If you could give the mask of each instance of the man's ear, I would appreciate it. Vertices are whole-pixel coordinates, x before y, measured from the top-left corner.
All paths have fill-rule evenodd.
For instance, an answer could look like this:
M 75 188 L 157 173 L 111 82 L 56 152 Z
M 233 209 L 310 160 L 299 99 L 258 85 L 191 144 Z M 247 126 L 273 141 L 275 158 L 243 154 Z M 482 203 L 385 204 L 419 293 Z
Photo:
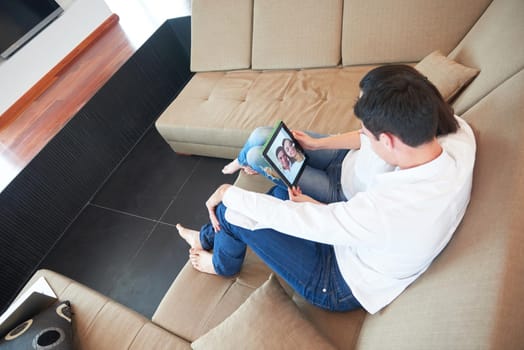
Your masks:
M 394 135 L 390 134 L 391 133 L 384 132 L 379 135 L 379 141 L 383 144 L 386 149 L 391 150 L 393 149 L 395 145 L 395 140 L 396 142 Z

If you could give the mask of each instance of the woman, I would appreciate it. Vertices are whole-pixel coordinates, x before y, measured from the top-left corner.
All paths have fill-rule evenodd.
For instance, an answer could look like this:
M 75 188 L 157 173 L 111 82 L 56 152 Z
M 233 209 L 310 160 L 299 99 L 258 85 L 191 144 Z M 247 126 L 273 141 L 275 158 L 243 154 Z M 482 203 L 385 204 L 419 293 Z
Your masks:
M 305 158 L 304 154 L 295 147 L 295 143 L 290 139 L 285 137 L 282 141 L 282 146 L 286 154 L 292 162 L 293 163 L 297 162 L 298 163 L 302 162 Z
M 293 135 L 305 151 L 308 158 L 305 169 L 300 178 L 296 190 L 307 195 L 320 202 L 327 203 L 347 200 L 358 192 L 366 189 L 369 184 L 367 180 L 373 178 L 372 174 L 378 174 L 390 171 L 394 168 L 385 162 L 380 160 L 373 152 L 356 152 L 362 147 L 370 147 L 367 137 L 361 137 L 361 130 L 356 130 L 341 134 L 329 136 L 320 135 L 308 132 L 293 131 Z M 419 81 L 438 96 L 439 103 L 438 110 L 438 117 L 437 136 L 442 136 L 457 131 L 458 123 L 454 116 L 451 106 L 445 102 L 436 87 L 413 67 L 405 65 L 385 65 L 374 69 L 367 73 L 360 82 L 360 97 L 368 92 L 380 81 L 386 78 L 401 77 Z M 229 175 L 241 169 L 248 174 L 254 174 L 259 173 L 273 182 L 284 191 L 276 191 L 280 193 L 288 193 L 285 183 L 268 170 L 271 168 L 262 155 L 263 146 L 272 131 L 272 127 L 259 127 L 253 131 L 240 152 L 238 157 L 223 168 L 222 172 Z M 360 163 L 356 168 L 364 170 L 354 173 L 350 178 L 341 179 L 341 172 L 343 168 L 355 168 L 356 163 Z M 371 164 L 368 168 L 360 164 Z

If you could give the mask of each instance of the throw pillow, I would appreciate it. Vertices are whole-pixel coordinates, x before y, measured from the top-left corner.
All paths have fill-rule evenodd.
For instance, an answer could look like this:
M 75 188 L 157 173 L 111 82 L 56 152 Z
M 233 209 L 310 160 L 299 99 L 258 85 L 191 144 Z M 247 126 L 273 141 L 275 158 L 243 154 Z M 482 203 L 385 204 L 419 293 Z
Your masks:
M 480 71 L 479 69 L 467 67 L 445 56 L 438 50 L 433 52 L 420 61 L 415 67 L 418 71 L 427 77 L 437 88 L 445 101 L 450 101 L 477 76 Z
M 332 345 L 306 320 L 297 307 L 284 290 L 275 277 L 271 275 L 269 279 L 260 287 L 232 314 L 220 324 L 190 344 L 193 349 L 323 349 L 333 349 Z
M 73 349 L 72 329 L 71 325 L 72 319 L 71 307 L 69 301 L 65 301 L 56 303 L 39 314 L 17 326 L 3 337 L 0 341 L 0 347 L 2 350 L 35 349 L 43 349 L 64 350 Z

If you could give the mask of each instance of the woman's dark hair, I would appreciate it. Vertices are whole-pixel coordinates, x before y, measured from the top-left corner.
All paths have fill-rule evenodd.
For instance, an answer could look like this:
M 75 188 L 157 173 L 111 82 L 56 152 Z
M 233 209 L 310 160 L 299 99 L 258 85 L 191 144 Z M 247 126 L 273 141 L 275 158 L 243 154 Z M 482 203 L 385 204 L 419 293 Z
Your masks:
M 296 161 L 293 157 L 289 156 L 285 150 L 285 142 L 288 141 L 293 145 L 293 141 L 289 138 L 283 138 L 282 141 L 281 146 L 284 151 L 285 154 L 288 158 L 292 165 Z
M 404 79 L 416 81 L 420 79 L 421 83 L 415 85 L 425 85 L 426 87 L 425 91 L 428 90 L 437 97 L 436 100 L 438 112 L 438 121 L 437 125 L 436 136 L 446 135 L 447 134 L 456 132 L 459 126 L 458 122 L 454 116 L 454 112 L 452 108 L 442 97 L 442 96 L 436 87 L 424 76 L 414 68 L 407 65 L 393 64 L 378 67 L 372 70 L 365 75 L 360 82 L 359 86 L 363 94 L 364 95 L 373 89 L 379 84 L 385 80 L 390 79 Z
M 281 145 L 283 146 L 281 147 L 285 147 L 285 142 L 288 141 L 293 145 L 293 141 L 289 138 L 283 138 L 282 141 Z

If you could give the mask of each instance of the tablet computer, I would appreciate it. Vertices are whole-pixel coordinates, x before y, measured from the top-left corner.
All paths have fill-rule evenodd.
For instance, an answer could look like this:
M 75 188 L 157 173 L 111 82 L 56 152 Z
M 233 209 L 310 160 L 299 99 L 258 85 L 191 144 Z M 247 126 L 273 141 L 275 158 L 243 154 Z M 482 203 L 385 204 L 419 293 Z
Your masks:
M 287 186 L 291 187 L 296 185 L 306 165 L 306 156 L 304 151 L 300 145 L 293 136 L 291 132 L 284 123 L 283 121 L 278 121 L 272 133 L 266 142 L 263 148 L 262 154 L 273 169 L 286 184 Z

